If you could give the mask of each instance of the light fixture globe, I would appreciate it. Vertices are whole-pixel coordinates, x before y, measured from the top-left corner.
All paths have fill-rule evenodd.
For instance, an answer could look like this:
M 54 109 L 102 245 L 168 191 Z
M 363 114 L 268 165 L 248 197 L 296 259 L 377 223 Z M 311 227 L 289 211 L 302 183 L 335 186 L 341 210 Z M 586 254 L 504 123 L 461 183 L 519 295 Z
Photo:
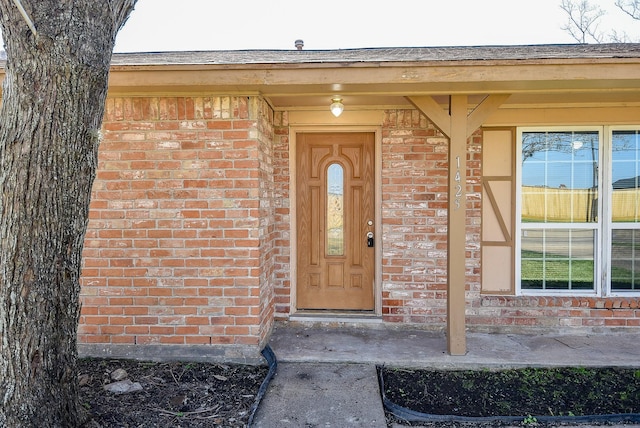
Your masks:
M 332 99 L 332 102 L 330 106 L 331 113 L 336 117 L 339 117 L 342 113 L 344 109 L 344 106 L 341 98 L 336 97 Z

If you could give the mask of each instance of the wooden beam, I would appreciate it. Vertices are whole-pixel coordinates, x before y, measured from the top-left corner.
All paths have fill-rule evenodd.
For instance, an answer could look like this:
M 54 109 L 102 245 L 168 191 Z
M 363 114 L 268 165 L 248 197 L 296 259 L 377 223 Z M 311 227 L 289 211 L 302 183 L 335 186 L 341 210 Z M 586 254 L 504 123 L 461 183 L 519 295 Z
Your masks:
M 589 125 L 595 123 L 620 124 L 637 123 L 640 113 L 640 106 L 629 105 L 624 107 L 620 106 L 592 106 L 581 107 L 570 106 L 562 108 L 558 107 L 532 108 L 516 108 L 500 109 L 483 124 L 487 126 L 512 126 L 515 122 L 521 126 L 560 125 L 572 124 Z
M 445 110 L 430 96 L 406 97 L 412 104 L 433 122 L 438 129 L 450 139 L 448 156 L 449 162 L 448 191 L 449 208 L 448 213 L 448 248 L 447 269 L 448 273 L 447 296 L 447 337 L 448 351 L 450 355 L 466 355 L 466 190 L 467 168 L 467 140 L 506 100 L 510 95 L 497 94 L 488 96 L 468 115 L 468 97 L 464 95 L 450 95 L 449 112 Z
M 450 129 L 449 160 L 449 188 L 448 199 L 449 203 L 448 218 L 448 251 L 447 266 L 448 270 L 447 321 L 447 332 L 448 350 L 451 355 L 466 355 L 466 332 L 465 319 L 466 301 L 465 297 L 466 283 L 466 198 L 467 114 L 467 95 L 452 95 L 450 105 Z
M 429 118 L 429 119 L 445 136 L 449 137 L 451 132 L 451 122 L 450 115 L 430 96 L 418 96 L 416 97 L 407 97 L 407 100 L 410 102 L 422 113 Z
M 490 115 L 494 113 L 510 96 L 510 94 L 494 94 L 488 96 L 469 114 L 467 124 L 467 138 L 471 136 L 479 127 L 483 125 Z

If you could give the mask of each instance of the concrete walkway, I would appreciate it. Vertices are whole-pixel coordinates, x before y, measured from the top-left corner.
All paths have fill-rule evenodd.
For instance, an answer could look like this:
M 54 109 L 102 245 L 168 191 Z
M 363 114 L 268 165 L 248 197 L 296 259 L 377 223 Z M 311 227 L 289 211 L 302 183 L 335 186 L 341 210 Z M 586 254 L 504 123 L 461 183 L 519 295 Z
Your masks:
M 254 418 L 254 427 L 386 427 L 376 374 L 376 365 L 403 367 L 438 368 L 497 368 L 531 366 L 603 366 L 640 367 L 640 333 L 518 335 L 473 333 L 467 334 L 467 354 L 463 356 L 452 356 L 447 353 L 446 337 L 441 333 L 419 330 L 409 330 L 379 325 L 365 325 L 359 326 L 292 323 L 278 323 L 269 342 L 278 360 L 278 369 Z
M 287 362 L 278 364 L 278 369 L 256 414 L 253 426 L 266 428 L 333 427 L 337 428 L 352 427 L 386 427 L 384 410 L 381 403 L 375 366 L 370 364 L 300 363 Z

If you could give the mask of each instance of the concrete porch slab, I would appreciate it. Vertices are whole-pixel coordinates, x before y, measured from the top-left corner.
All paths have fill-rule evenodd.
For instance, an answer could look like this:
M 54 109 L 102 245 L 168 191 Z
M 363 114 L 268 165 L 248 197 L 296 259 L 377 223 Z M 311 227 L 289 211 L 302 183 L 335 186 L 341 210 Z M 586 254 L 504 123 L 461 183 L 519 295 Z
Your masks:
M 459 369 L 497 368 L 529 366 L 603 366 L 640 367 L 640 332 L 630 331 L 604 334 L 588 333 L 519 335 L 511 334 L 467 333 L 467 355 L 452 356 L 447 353 L 446 337 L 441 333 L 407 328 L 389 327 L 378 324 L 350 325 L 346 323 L 318 323 L 280 322 L 275 326 L 270 343 L 278 361 L 278 369 L 257 412 L 252 427 L 387 427 L 377 381 L 376 365 L 422 368 Z M 403 424 L 393 424 L 393 428 L 405 428 Z M 592 428 L 586 424 L 581 428 Z
M 490 368 L 528 366 L 609 366 L 640 367 L 640 329 L 614 333 L 598 333 L 534 334 L 530 335 L 518 334 L 467 333 L 467 354 L 460 356 L 448 355 L 446 338 L 443 333 L 407 328 L 387 327 L 379 325 L 325 325 L 318 323 L 278 322 L 269 343 L 279 362 L 353 363 L 409 367 L 462 368 Z

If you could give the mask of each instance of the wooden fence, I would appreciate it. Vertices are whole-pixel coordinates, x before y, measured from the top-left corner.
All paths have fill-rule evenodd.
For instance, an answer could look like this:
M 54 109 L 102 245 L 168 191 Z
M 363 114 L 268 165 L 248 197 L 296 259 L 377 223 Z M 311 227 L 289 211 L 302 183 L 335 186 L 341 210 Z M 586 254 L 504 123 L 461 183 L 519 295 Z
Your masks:
M 551 222 L 589 222 L 596 221 L 599 198 L 597 191 L 590 189 L 573 189 L 536 187 L 522 186 L 522 202 L 521 213 L 523 221 L 532 222 L 540 222 L 544 221 Z M 627 222 L 640 220 L 640 189 L 633 189 L 617 189 L 613 191 L 611 209 L 613 221 Z

